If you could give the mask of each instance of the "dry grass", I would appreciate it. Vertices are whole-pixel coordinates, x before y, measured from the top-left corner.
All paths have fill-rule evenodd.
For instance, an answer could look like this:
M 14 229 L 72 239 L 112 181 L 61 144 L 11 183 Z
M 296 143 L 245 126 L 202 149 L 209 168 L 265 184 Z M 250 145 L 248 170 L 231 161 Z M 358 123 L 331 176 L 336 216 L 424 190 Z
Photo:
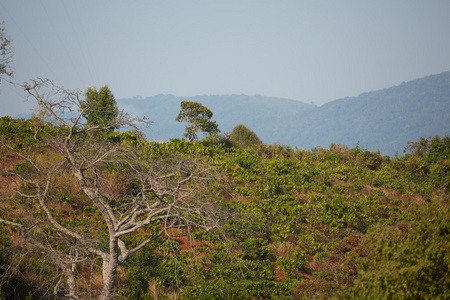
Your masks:
M 113 197 L 119 197 L 122 195 L 126 194 L 128 189 L 127 188 L 125 184 L 126 180 L 124 177 L 115 171 L 110 171 L 112 172 L 104 172 L 103 175 L 105 181 Z
M 179 291 L 173 291 L 175 292 L 167 293 L 166 292 L 166 296 L 170 299 L 168 300 L 178 300 L 180 296 L 180 295 Z
M 152 294 L 154 300 L 158 300 L 160 292 L 161 292 L 161 288 L 160 284 L 157 280 L 153 280 L 148 282 L 149 286 L 149 290 L 153 293 Z
M 276 256 L 289 257 L 291 252 L 296 248 L 296 245 L 293 243 L 289 241 L 283 242 L 277 242 L 279 241 L 272 243 L 268 247 L 274 249 L 274 255 Z

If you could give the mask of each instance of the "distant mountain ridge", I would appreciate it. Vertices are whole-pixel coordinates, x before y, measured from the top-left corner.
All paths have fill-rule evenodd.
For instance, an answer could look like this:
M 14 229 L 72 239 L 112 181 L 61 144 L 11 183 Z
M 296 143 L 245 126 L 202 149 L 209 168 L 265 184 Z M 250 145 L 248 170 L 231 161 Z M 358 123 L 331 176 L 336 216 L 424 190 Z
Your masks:
M 135 97 L 130 99 L 121 99 L 117 100 L 119 107 L 140 116 L 145 116 L 154 122 L 152 127 L 144 132 L 149 140 L 163 141 L 167 141 L 171 138 L 182 138 L 186 124 L 176 122 L 175 119 L 180 110 L 180 103 L 184 100 L 199 102 L 209 108 L 213 113 L 213 120 L 217 121 L 221 132 L 231 132 L 234 127 L 239 124 L 243 124 L 257 133 L 260 138 L 267 143 L 271 143 L 271 135 L 266 134 L 272 125 L 277 119 L 281 120 L 287 117 L 293 117 L 301 115 L 308 111 L 316 108 L 316 106 L 293 100 L 262 96 L 258 95 L 251 96 L 245 95 L 208 95 L 189 97 L 179 97 L 169 94 L 162 94 L 146 98 Z
M 175 118 L 180 110 L 180 101 L 187 100 L 199 102 L 211 109 L 214 113 L 213 120 L 217 121 L 222 132 L 230 132 L 237 124 L 244 124 L 258 135 L 264 143 L 279 143 L 302 149 L 310 149 L 318 146 L 328 147 L 332 144 L 344 144 L 352 147 L 358 144 L 372 151 L 380 150 L 383 155 L 393 156 L 397 153 L 401 155 L 408 141 L 416 141 L 421 137 L 450 134 L 450 72 L 444 72 L 381 90 L 364 93 L 356 97 L 349 97 L 333 101 L 319 107 L 298 101 L 257 95 L 208 95 L 189 97 L 179 97 L 172 95 L 158 95 L 146 98 L 117 99 L 119 107 L 141 116 L 145 116 L 154 121 L 154 125 L 144 133 L 149 140 L 166 141 L 172 138 L 181 138 L 186 124 L 176 122 Z

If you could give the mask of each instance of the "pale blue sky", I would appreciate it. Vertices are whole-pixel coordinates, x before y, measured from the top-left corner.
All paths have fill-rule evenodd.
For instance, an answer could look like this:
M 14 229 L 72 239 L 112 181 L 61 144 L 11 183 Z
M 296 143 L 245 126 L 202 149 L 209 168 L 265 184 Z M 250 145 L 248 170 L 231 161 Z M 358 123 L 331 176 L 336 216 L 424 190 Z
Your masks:
M 138 96 L 146 97 L 162 93 L 186 97 L 207 94 L 259 94 L 321 104 L 340 98 L 397 85 L 402 82 L 450 70 L 450 1 L 382 0 L 371 1 L 231 0 L 160 0 L 132 1 L 102 0 L 0 0 L 0 17 L 13 41 L 15 52 L 13 67 L 15 72 L 14 81 L 20 83 L 37 77 L 50 79 L 67 88 L 84 90 L 88 87 L 108 85 L 117 99 Z M 0 116 L 29 112 L 30 103 L 24 101 L 24 91 L 3 81 L 0 85 Z

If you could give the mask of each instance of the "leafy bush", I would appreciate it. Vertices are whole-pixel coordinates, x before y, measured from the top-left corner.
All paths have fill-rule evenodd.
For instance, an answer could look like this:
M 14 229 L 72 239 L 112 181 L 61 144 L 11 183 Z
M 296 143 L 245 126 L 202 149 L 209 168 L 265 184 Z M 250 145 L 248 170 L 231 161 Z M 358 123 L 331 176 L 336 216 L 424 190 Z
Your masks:
M 235 126 L 232 132 L 228 135 L 228 139 L 236 146 L 242 148 L 244 148 L 262 144 L 262 143 L 258 136 L 244 125 L 240 124 L 240 125 Z
M 364 256 L 358 258 L 358 274 L 354 286 L 349 289 L 350 297 L 356 299 L 450 299 L 450 210 L 448 206 L 444 207 L 432 202 L 421 207 L 416 208 L 415 212 L 416 218 L 408 228 L 380 225 L 363 239 L 362 248 L 367 249 Z

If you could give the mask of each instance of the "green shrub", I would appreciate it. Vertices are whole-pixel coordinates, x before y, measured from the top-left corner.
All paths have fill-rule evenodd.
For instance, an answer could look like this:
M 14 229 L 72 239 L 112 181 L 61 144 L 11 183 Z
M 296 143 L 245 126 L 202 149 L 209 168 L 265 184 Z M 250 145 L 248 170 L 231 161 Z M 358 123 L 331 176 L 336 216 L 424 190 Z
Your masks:
M 450 299 L 450 209 L 431 202 L 415 209 L 416 218 L 408 228 L 397 227 L 382 225 L 377 226 L 375 230 L 366 236 L 362 244 L 365 254 L 358 259 L 358 275 L 354 285 L 349 290 L 349 296 L 354 299 Z
M 262 144 L 262 143 L 258 136 L 244 125 L 240 124 L 240 125 L 235 126 L 232 132 L 228 135 L 228 139 L 236 146 L 242 148 L 244 148 Z

